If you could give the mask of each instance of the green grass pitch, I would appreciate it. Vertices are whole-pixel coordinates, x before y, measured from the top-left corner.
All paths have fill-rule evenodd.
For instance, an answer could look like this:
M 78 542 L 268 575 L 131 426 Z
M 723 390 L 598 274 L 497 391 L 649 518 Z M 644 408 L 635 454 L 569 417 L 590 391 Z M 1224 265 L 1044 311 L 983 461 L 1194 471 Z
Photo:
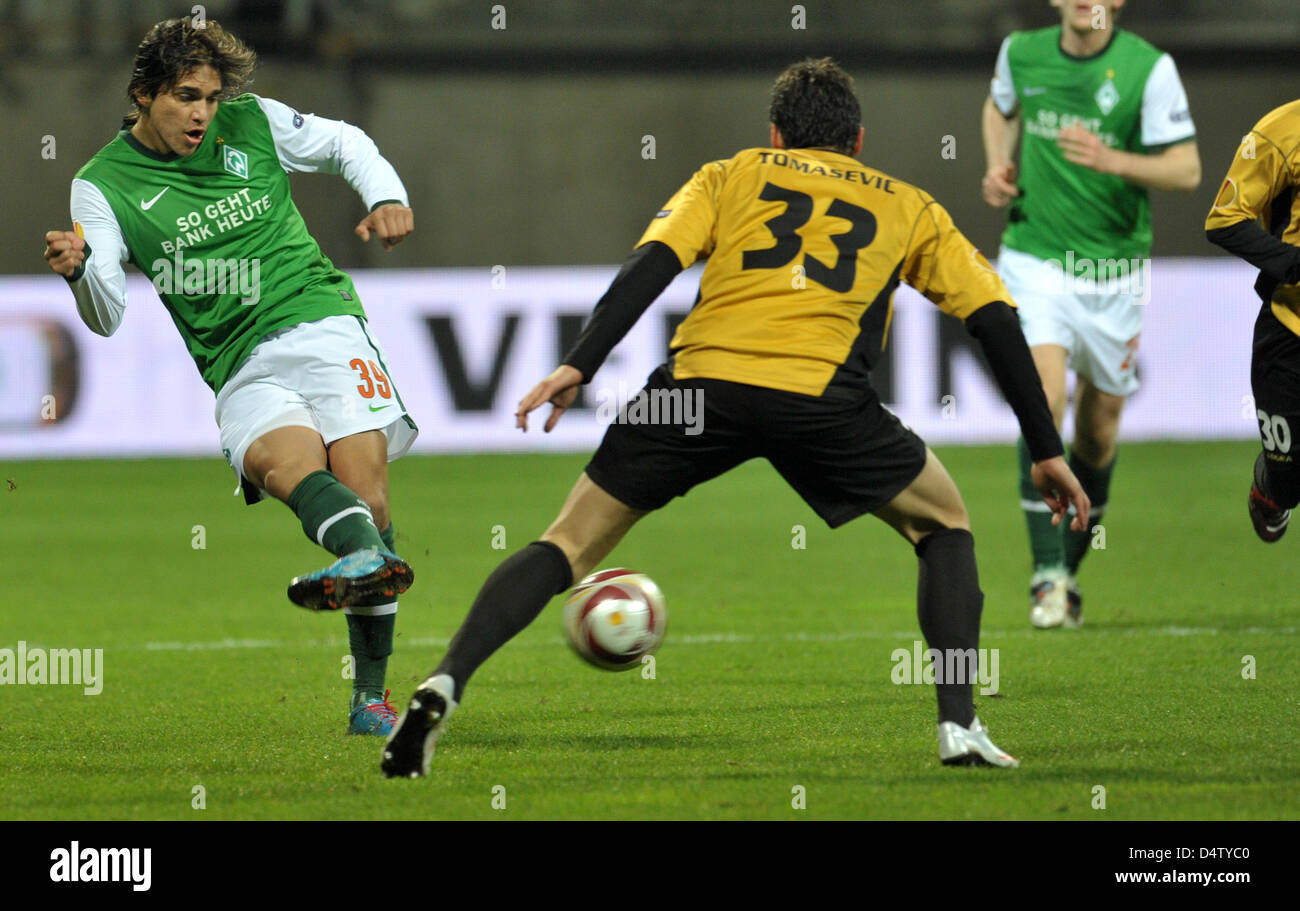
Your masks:
M 279 503 L 245 508 L 220 460 L 10 462 L 2 465 L 0 544 L 5 570 L 0 647 L 103 648 L 103 693 L 89 697 L 77 686 L 0 685 L 0 819 L 1244 819 L 1300 817 L 1300 752 L 1297 748 L 1299 532 L 1271 547 L 1254 539 L 1244 508 L 1255 444 L 1124 445 L 1106 518 L 1106 549 L 1091 552 L 1082 574 L 1086 626 L 1080 631 L 1035 632 L 1027 624 L 1027 551 L 1010 447 L 939 449 L 972 513 L 985 600 L 982 647 L 999 649 L 1000 696 L 976 698 L 997 743 L 1022 759 L 1020 770 L 949 769 L 937 763 L 933 688 L 891 684 L 892 652 L 920 638 L 915 617 L 916 560 L 907 544 L 873 518 L 830 532 L 764 463 L 752 462 L 643 521 L 607 562 L 651 573 L 667 594 L 671 621 L 652 678 L 589 668 L 567 650 L 560 635 L 560 598 L 475 676 L 424 781 L 384 781 L 378 773 L 379 739 L 347 737 L 344 619 L 299 611 L 283 595 L 289 577 L 329 562 Z M 391 486 L 399 548 L 416 568 L 416 584 L 402 603 L 389 679 L 398 706 L 438 658 L 488 571 L 543 530 L 584 464 L 582 455 L 407 458 L 393 466 Z

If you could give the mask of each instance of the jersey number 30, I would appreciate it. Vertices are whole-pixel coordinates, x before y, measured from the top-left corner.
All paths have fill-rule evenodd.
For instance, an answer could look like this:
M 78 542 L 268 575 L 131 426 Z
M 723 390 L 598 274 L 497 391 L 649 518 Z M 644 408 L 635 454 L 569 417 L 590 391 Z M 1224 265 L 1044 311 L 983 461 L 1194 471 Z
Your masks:
M 1288 422 L 1284 416 L 1278 415 L 1271 416 L 1261 409 L 1257 409 L 1257 414 L 1260 424 L 1260 432 L 1264 449 L 1271 452 L 1276 450 L 1286 454 L 1291 448 L 1291 433 Z
M 824 214 L 829 217 L 844 219 L 852 225 L 847 232 L 829 236 L 839 253 L 835 266 L 829 267 L 808 253 L 804 255 L 803 266 L 806 277 L 837 293 L 848 293 L 855 283 L 857 257 L 860 250 L 871 244 L 877 234 L 877 221 L 872 212 L 834 197 Z M 812 217 L 813 199 L 808 194 L 778 186 L 768 181 L 759 195 L 761 200 L 786 202 L 785 211 L 764 223 L 777 242 L 774 247 L 764 249 L 743 251 L 742 269 L 780 269 L 798 256 L 803 240 L 796 232 Z

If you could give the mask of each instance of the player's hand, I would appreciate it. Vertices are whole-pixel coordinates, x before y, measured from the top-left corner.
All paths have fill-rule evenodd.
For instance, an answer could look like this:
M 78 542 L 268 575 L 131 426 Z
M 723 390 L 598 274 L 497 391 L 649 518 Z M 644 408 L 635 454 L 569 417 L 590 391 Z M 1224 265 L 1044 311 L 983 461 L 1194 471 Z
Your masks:
M 74 231 L 61 231 L 57 230 L 46 232 L 45 237 L 46 247 L 44 251 L 44 257 L 52 270 L 58 274 L 70 279 L 85 261 L 86 241 Z
M 1016 184 L 1017 170 L 1015 163 L 989 168 L 982 182 L 982 193 L 985 202 L 992 206 L 1000 208 L 1005 206 L 1014 198 L 1021 194 Z
M 1113 173 L 1112 164 L 1114 153 L 1097 135 L 1076 124 L 1059 130 L 1057 143 L 1067 160 L 1100 173 Z
M 577 396 L 579 387 L 583 379 L 582 373 L 572 366 L 561 365 L 536 386 L 520 401 L 516 411 L 516 424 L 519 429 L 527 431 L 527 414 L 548 401 L 552 404 L 552 410 L 544 426 L 544 431 L 548 433 L 552 430 L 563 413 L 570 407 Z
M 389 203 L 380 206 L 363 219 L 353 231 L 364 242 L 368 242 L 373 231 L 383 242 L 385 251 L 389 250 L 412 232 L 414 227 L 413 212 L 410 208 L 396 203 Z
M 1087 530 L 1090 505 L 1089 499 L 1063 457 L 1059 456 L 1034 463 L 1031 470 L 1031 481 L 1053 513 L 1052 525 L 1058 526 L 1067 513 L 1068 507 L 1073 504 L 1076 514 L 1069 528 L 1075 531 Z

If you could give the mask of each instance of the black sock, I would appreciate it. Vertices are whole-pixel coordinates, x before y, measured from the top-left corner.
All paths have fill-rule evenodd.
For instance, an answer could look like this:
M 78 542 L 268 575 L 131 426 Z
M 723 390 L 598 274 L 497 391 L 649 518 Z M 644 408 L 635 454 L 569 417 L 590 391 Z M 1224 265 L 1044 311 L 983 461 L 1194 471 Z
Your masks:
M 1294 461 L 1281 461 L 1269 458 L 1268 454 L 1264 452 L 1263 469 L 1263 483 L 1260 487 L 1261 492 L 1281 510 L 1294 509 L 1300 502 L 1300 473 Z
M 485 581 L 466 618 L 452 640 L 447 653 L 433 674 L 449 674 L 456 681 L 454 699 L 459 703 L 467 679 L 488 657 L 535 619 L 554 595 L 564 591 L 572 584 L 572 571 L 567 558 L 559 547 L 549 542 L 535 541 L 503 561 Z
M 918 613 L 921 629 L 929 647 L 947 657 L 949 649 L 977 650 L 983 597 L 979 587 L 972 534 L 964 529 L 945 529 L 928 534 L 915 547 L 920 562 L 918 584 Z M 936 683 L 940 722 L 951 721 L 968 728 L 975 715 L 972 697 L 973 676 L 963 675 L 965 680 Z M 962 668 L 972 667 L 971 662 L 960 662 Z
M 1068 517 L 1060 523 L 1065 544 L 1066 566 L 1070 575 L 1077 575 L 1080 564 L 1091 548 L 1095 532 L 1108 506 L 1109 489 L 1116 460 L 1115 456 L 1107 466 L 1098 467 L 1084 461 L 1072 449 L 1068 462 L 1091 504 L 1088 528 L 1083 531 L 1074 531 L 1067 526 L 1073 517 Z

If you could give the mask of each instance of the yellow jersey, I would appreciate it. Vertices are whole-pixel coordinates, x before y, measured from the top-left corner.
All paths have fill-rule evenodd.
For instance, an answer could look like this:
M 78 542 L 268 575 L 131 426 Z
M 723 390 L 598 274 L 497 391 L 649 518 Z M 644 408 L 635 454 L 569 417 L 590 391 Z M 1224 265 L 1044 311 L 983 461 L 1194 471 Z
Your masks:
M 713 378 L 819 396 L 831 385 L 864 385 L 887 341 L 894 291 L 902 280 L 950 314 L 963 319 L 996 299 L 1015 306 L 1001 280 L 985 258 L 954 225 L 947 211 L 925 192 L 830 149 L 751 149 L 705 165 L 663 206 L 637 244 L 659 241 L 672 249 L 684 268 L 706 257 L 698 301 L 671 340 L 674 378 Z
M 1265 115 L 1242 140 L 1205 223 L 1206 231 L 1227 227 L 1243 221 L 1259 221 L 1266 232 L 1293 246 L 1300 246 L 1300 202 L 1296 191 L 1300 184 L 1300 165 L 1297 161 L 1297 152 L 1300 148 L 1300 104 L 1299 100 L 1282 106 Z M 1271 310 L 1281 323 L 1300 336 L 1300 285 L 1278 283 L 1271 291 Z

